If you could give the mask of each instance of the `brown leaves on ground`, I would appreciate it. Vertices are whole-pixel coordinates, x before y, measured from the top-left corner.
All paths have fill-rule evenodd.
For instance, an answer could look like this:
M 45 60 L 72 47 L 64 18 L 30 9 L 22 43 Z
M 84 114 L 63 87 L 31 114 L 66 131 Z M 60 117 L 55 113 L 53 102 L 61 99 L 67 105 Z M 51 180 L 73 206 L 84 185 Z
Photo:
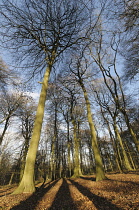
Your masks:
M 15 188 L 15 186 L 4 186 L 0 188 L 0 210 L 46 210 L 91 210 L 120 210 L 124 209 L 128 210 L 130 209 L 135 210 L 139 210 L 139 175 L 135 174 L 114 174 L 112 175 L 107 175 L 108 179 L 100 182 L 95 182 L 94 176 L 84 176 L 77 179 L 60 179 L 52 182 L 48 182 L 41 186 L 37 188 L 35 193 L 31 194 L 27 194 L 11 195 L 11 193 Z

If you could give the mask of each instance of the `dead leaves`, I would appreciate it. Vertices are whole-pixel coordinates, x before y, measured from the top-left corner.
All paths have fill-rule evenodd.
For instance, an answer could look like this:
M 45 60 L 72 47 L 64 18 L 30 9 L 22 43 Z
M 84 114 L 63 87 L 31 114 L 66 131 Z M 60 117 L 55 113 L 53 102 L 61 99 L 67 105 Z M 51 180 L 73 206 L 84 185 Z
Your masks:
M 139 175 L 135 174 L 115 174 L 111 175 L 107 175 L 109 179 L 99 182 L 94 181 L 93 177 L 84 177 L 76 179 L 63 179 L 52 182 L 46 183 L 46 185 L 41 189 L 38 188 L 34 195 L 23 194 L 17 195 L 9 195 L 14 190 L 15 186 L 12 188 L 8 186 L 2 187 L 0 189 L 0 210 L 10 210 L 20 209 L 24 210 L 31 209 L 42 210 L 47 209 L 51 210 L 56 209 L 61 210 L 59 209 L 68 210 L 97 210 L 95 209 L 104 210 L 121 210 L 135 210 L 139 209 Z

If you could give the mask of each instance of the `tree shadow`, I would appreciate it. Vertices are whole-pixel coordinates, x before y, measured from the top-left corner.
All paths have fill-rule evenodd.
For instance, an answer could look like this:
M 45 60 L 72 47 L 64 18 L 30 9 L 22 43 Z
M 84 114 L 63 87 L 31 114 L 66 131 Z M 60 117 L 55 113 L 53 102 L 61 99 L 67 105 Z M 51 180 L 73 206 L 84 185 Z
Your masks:
M 113 187 L 109 188 L 111 187 L 105 186 L 104 185 L 103 190 L 106 190 L 108 192 L 117 192 L 115 193 L 122 192 L 128 194 L 128 193 L 130 194 L 132 192 L 138 192 L 139 187 L 139 183 L 138 183 L 131 181 L 124 181 L 120 180 L 108 179 L 114 183 Z M 122 185 L 123 184 L 125 185 Z
M 35 209 L 35 208 L 37 205 L 39 201 L 58 181 L 59 180 L 56 180 L 51 183 L 48 183 L 44 184 L 37 188 L 36 187 L 36 192 L 35 192 L 29 197 L 25 200 L 20 202 L 20 204 L 17 204 L 19 205 L 13 207 L 13 208 L 10 209 L 13 210 L 31 210 Z
M 131 184 L 131 185 L 139 187 L 139 182 L 134 181 L 136 182 L 130 181 L 116 180 L 112 179 L 112 181 L 121 182 L 122 183 Z
M 6 196 L 12 193 L 7 191 L 11 190 L 13 188 L 14 189 L 14 187 L 13 187 L 12 186 L 8 188 L 3 190 L 0 190 L 0 197 Z
M 8 191 L 9 190 L 14 189 L 16 187 L 14 186 L 10 186 L 4 189 L 0 189 L 0 194 Z
M 80 178 L 85 180 L 96 181 L 96 178 L 92 177 L 86 177 L 80 176 Z
M 81 185 L 76 182 L 72 181 L 74 180 L 69 179 L 69 180 L 83 195 L 88 197 L 92 202 L 94 204 L 97 209 L 102 210 L 122 210 L 122 208 L 120 208 L 113 204 L 105 198 L 103 197 L 101 197 L 92 193 L 93 192 L 89 192 L 91 191 L 85 187 Z
M 59 190 L 56 195 L 51 207 L 50 206 L 49 210 L 77 210 L 77 209 L 71 197 L 70 191 L 69 188 L 67 181 L 63 178 L 63 182 Z
M 3 189 L 0 189 L 0 193 L 3 193 L 15 187 L 10 187 L 6 189 L 1 190 Z
M 6 193 L 2 195 L 0 195 L 0 197 L 6 196 L 11 194 L 11 191 L 10 193 Z

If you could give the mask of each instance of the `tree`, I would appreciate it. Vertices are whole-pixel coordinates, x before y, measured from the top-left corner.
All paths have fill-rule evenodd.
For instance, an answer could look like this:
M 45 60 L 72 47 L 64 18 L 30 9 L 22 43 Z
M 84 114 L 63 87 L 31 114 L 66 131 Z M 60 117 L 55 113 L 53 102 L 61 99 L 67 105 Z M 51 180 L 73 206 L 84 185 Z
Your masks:
M 68 161 L 68 167 L 67 176 L 70 177 L 71 177 L 72 171 L 71 155 L 71 145 L 72 141 L 70 137 L 70 107 L 68 101 L 66 101 L 64 105 L 65 106 L 61 106 L 60 109 L 62 113 L 64 119 L 66 123 L 67 135 L 67 145 L 68 153 L 67 151 L 68 158 L 67 163 Z M 65 97 L 62 98 L 65 99 Z
M 23 146 L 21 152 L 21 158 L 20 175 L 20 181 L 22 177 L 25 165 L 26 157 L 29 146 L 30 140 L 32 133 L 33 126 L 34 122 L 35 114 L 36 107 L 35 102 L 31 97 L 25 97 L 23 103 L 21 103 L 19 104 L 19 108 L 16 113 L 16 114 L 21 122 L 20 129 L 21 129 L 21 133 L 24 139 Z
M 0 89 L 3 90 L 6 86 L 8 82 L 10 72 L 8 68 L 0 56 Z
M 95 93 L 96 101 L 99 105 L 101 110 L 101 113 L 104 119 L 108 126 L 109 132 L 111 132 L 110 129 L 109 123 L 111 122 L 115 135 L 115 139 L 116 139 L 115 143 L 116 153 L 116 157 L 119 161 L 120 157 L 119 150 L 119 145 L 120 147 L 121 153 L 124 161 L 124 165 L 127 170 L 132 170 L 131 164 L 130 163 L 128 159 L 127 153 L 126 153 L 123 141 L 120 135 L 120 134 L 117 123 L 118 120 L 117 120 L 119 113 L 117 106 L 113 103 L 111 94 L 110 94 L 108 89 L 104 85 L 104 83 L 101 84 L 103 85 L 98 85 L 97 83 L 97 87 L 93 87 L 94 93 Z M 117 161 L 120 171 L 122 171 L 121 167 L 120 164 L 121 166 L 120 160 L 118 164 L 118 161 Z
M 118 26 L 118 34 L 120 30 L 121 38 L 120 54 L 123 56 L 124 60 L 124 66 L 123 71 L 124 69 L 124 78 L 127 80 L 135 79 L 135 81 L 138 77 L 139 69 L 139 59 L 138 54 L 139 36 L 138 32 L 139 22 L 139 11 L 138 13 L 139 4 L 138 0 L 129 1 L 127 0 L 118 0 L 114 6 L 113 13 L 111 18 L 112 20 L 114 19 L 113 16 L 114 16 Z
M 99 29 L 98 43 L 94 44 L 92 48 L 91 44 L 89 47 L 90 51 L 90 54 L 94 61 L 97 65 L 103 77 L 104 81 L 104 82 L 112 97 L 118 110 L 123 114 L 125 121 L 131 135 L 137 151 L 139 151 L 139 142 L 136 135 L 133 130 L 131 125 L 130 120 L 128 116 L 127 107 L 127 101 L 125 95 L 121 78 L 117 70 L 117 56 L 119 47 L 120 39 L 117 40 L 117 37 L 115 37 L 115 33 L 112 37 L 110 45 L 111 54 L 111 58 L 110 55 L 106 53 L 105 44 L 103 37 L 102 30 Z
M 74 149 L 74 173 L 72 177 L 76 178 L 81 176 L 82 175 L 80 163 L 79 151 L 80 147 L 79 129 L 78 124 L 79 126 L 79 119 L 77 118 L 81 117 L 79 115 L 80 109 L 78 105 L 76 104 L 76 100 L 74 91 L 71 90 L 70 93 L 70 102 L 71 107 L 70 112 L 71 120 L 73 127 L 73 133 Z
M 9 178 L 10 176 L 9 175 L 11 171 L 11 165 L 12 167 L 11 158 L 11 153 L 10 155 L 9 151 L 5 150 L 4 152 L 3 150 L 3 153 L 1 157 L 0 166 L 0 185 L 3 185 L 8 184 Z
M 74 166 L 73 173 L 72 177 L 78 177 L 82 175 L 80 163 L 80 148 L 79 129 L 79 123 L 81 119 L 82 115 L 81 108 L 80 104 L 81 100 L 79 100 L 80 96 L 80 91 L 78 87 L 76 87 L 76 85 L 72 79 L 73 78 L 67 77 L 62 77 L 64 78 L 59 78 L 59 82 L 62 84 L 61 91 L 63 88 L 63 96 L 66 108 L 65 106 L 66 110 L 63 110 L 64 117 L 65 117 L 65 113 L 67 114 L 66 119 L 66 121 L 69 120 L 69 123 L 67 123 L 67 127 L 68 153 L 68 161 L 69 171 L 71 175 L 71 170 L 70 151 L 70 147 L 69 128 L 69 124 L 71 121 L 73 133 L 73 146 L 74 152 L 73 150 L 74 160 Z
M 3 4 L 1 6 L 1 13 L 3 20 L 1 28 L 5 31 L 1 31 L 1 37 L 3 34 L 6 46 L 11 47 L 15 50 L 16 54 L 21 62 L 25 64 L 24 59 L 28 58 L 28 64 L 29 66 L 33 65 L 34 69 L 33 75 L 42 70 L 46 69 L 44 72 L 43 82 L 41 82 L 42 86 L 38 105 L 36 115 L 33 131 L 27 156 L 26 161 L 23 177 L 18 188 L 16 189 L 14 193 L 31 192 L 35 192 L 34 179 L 34 167 L 41 131 L 44 113 L 44 110 L 47 93 L 48 85 L 50 74 L 59 56 L 63 54 L 66 50 L 83 39 L 80 32 L 83 28 L 84 24 L 87 19 L 87 13 L 85 18 L 83 8 L 86 8 L 82 5 L 79 6 L 80 1 L 71 1 L 67 0 L 61 1 L 56 0 L 51 1 L 51 0 L 32 1 L 25 0 L 19 3 L 14 2 L 9 0 L 3 0 Z
M 128 79 L 132 79 L 137 77 L 137 74 L 139 74 L 139 60 L 138 53 L 139 37 L 138 30 L 139 22 L 138 24 L 139 16 L 138 8 L 139 6 L 139 2 L 136 0 L 132 1 L 125 1 L 125 8 L 123 12 L 120 16 L 123 21 L 125 32 L 124 40 L 123 43 L 121 51 L 121 53 L 124 57 L 125 58 L 124 67 L 125 78 Z
M 60 94 L 61 96 L 61 94 L 58 87 L 56 78 L 54 78 L 54 81 L 50 83 L 48 91 L 49 105 L 49 107 L 47 107 L 47 113 L 49 116 L 49 120 L 51 123 L 51 131 L 52 129 L 51 138 L 51 161 L 50 159 L 51 165 L 51 179 L 53 180 L 60 177 L 60 161 L 61 163 L 60 156 L 60 152 L 61 146 L 59 143 L 60 139 L 59 138 L 59 134 L 60 128 L 59 130 L 60 124 L 59 108 L 61 101 Z
M 12 94 L 7 92 L 3 90 L 3 94 L 2 92 L 1 97 L 0 112 L 1 120 L 0 124 L 3 125 L 3 130 L 0 136 L 0 145 L 1 145 L 5 134 L 9 126 L 10 120 L 13 116 L 16 116 L 16 111 L 19 107 L 22 102 L 23 104 L 23 94 L 17 93 L 12 93 Z
M 96 172 L 96 181 L 100 181 L 106 179 L 105 173 L 104 172 L 102 160 L 99 149 L 97 139 L 95 126 L 92 117 L 91 104 L 89 98 L 86 87 L 84 83 L 84 78 L 87 71 L 88 67 L 90 64 L 88 64 L 88 60 L 83 56 L 79 57 L 77 57 L 74 62 L 70 67 L 71 72 L 74 74 L 76 82 L 78 83 L 81 88 L 83 92 L 86 106 L 87 113 L 87 117 L 90 129 L 91 135 L 92 150 L 93 150 L 95 162 Z

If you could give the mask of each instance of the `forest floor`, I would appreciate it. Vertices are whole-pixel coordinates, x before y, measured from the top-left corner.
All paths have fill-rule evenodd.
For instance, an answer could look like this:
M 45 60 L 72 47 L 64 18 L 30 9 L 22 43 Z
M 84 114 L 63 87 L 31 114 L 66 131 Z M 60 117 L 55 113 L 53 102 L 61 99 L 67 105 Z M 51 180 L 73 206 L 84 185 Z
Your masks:
M 110 210 L 139 210 L 139 174 L 131 173 L 129 174 L 112 174 L 107 175 L 108 179 L 103 181 L 95 182 L 95 176 L 84 176 L 79 178 L 73 179 L 61 179 L 54 181 L 50 182 L 46 182 L 43 186 L 38 186 L 35 193 L 31 194 L 27 194 L 11 195 L 11 194 L 16 187 L 15 185 L 7 186 L 0 186 L 0 210 L 49 210 Z

